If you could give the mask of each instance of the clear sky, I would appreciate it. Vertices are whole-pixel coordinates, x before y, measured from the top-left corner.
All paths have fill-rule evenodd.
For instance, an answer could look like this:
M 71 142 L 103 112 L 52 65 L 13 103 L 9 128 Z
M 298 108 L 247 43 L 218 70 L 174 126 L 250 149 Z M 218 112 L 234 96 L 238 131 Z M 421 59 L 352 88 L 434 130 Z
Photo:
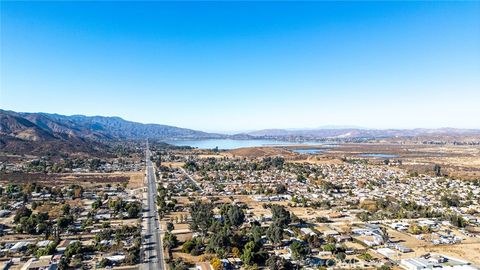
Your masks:
M 209 131 L 234 131 L 270 128 L 312 128 L 324 125 L 353 125 L 374 128 L 456 127 L 480 129 L 480 2 L 310 2 L 300 3 L 276 2 L 180 3 L 142 2 L 1 2 L 1 71 L 0 108 L 18 111 L 117 116 L 133 121 L 167 124 Z

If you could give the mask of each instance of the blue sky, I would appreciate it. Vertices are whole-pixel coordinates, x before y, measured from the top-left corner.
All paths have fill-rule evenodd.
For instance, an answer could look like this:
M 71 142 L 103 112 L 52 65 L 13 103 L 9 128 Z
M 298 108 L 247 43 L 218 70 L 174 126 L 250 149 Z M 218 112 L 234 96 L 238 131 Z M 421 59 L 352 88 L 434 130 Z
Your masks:
M 312 128 L 324 125 L 353 125 L 374 128 L 456 127 L 480 129 L 480 2 L 307 2 L 303 3 L 273 2 L 194 2 L 186 3 L 140 2 L 7 2 L 1 1 L 1 59 L 0 106 L 4 109 L 35 112 L 39 111 L 66 114 L 113 115 L 140 122 L 167 124 L 210 131 L 236 131 L 269 128 Z

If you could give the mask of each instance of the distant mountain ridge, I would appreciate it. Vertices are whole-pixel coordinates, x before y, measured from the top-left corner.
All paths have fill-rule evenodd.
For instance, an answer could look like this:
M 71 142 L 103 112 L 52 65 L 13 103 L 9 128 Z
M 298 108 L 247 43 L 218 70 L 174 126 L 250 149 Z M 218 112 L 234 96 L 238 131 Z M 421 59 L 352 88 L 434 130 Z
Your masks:
M 334 128 L 334 126 L 327 126 L 330 128 L 304 129 L 267 129 L 231 135 L 204 132 L 190 129 L 158 124 L 144 124 L 125 120 L 119 117 L 90 116 L 78 115 L 67 116 L 58 114 L 40 113 L 26 113 L 2 110 L 0 108 L 0 151 L 4 152 L 25 154 L 30 153 L 34 154 L 64 152 L 103 153 L 109 141 L 154 139 L 160 140 L 181 139 L 217 139 L 224 138 L 248 140 L 253 139 L 300 140 L 311 140 L 330 139 L 342 141 L 351 141 L 402 137 L 418 137 L 425 138 L 457 136 L 480 136 L 480 129 L 459 129 L 451 128 L 429 129 L 375 129 L 353 128 Z
M 145 124 L 128 121 L 118 117 L 91 116 L 77 115 L 68 116 L 56 114 L 42 113 L 26 113 L 0 110 L 0 150 L 16 153 L 23 153 L 27 152 L 38 153 L 56 149 L 67 152 L 91 152 L 100 151 L 103 146 L 102 141 L 122 140 L 155 139 L 193 139 L 222 138 L 222 135 L 165 125 L 155 124 Z
M 244 135 L 259 137 L 272 137 L 277 138 L 286 137 L 299 137 L 307 139 L 321 139 L 330 138 L 334 139 L 349 138 L 380 138 L 403 137 L 441 136 L 452 136 L 475 135 L 480 135 L 480 129 L 463 129 L 449 128 L 427 129 L 422 128 L 412 129 L 375 129 L 353 128 L 340 128 L 338 129 L 326 128 L 320 129 L 298 129 L 294 130 L 288 129 L 268 129 L 249 132 Z

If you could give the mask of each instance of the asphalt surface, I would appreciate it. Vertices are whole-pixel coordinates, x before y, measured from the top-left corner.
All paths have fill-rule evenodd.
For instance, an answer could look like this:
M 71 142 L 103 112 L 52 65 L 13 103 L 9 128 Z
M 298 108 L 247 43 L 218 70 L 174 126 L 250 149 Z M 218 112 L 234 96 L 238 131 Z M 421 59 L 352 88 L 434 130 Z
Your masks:
M 198 182 L 189 174 L 188 174 L 186 170 L 180 167 L 180 168 L 182 171 L 188 178 L 197 188 L 199 191 L 203 193 L 203 190 Z
M 157 189 L 155 171 L 152 163 L 150 159 L 151 153 L 148 147 L 148 143 L 147 142 L 146 157 L 146 198 L 144 201 L 144 208 L 142 224 L 143 228 L 142 227 L 143 254 L 143 263 L 140 269 L 164 269 L 164 260 L 162 243 L 161 238 L 161 231 L 156 204 L 156 197 Z

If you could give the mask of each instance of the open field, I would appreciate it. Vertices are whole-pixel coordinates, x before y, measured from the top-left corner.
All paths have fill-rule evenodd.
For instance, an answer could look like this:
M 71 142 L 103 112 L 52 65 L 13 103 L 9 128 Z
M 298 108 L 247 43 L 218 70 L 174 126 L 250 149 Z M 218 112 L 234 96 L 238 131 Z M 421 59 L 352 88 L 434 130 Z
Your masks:
M 127 172 L 105 173 L 57 173 L 53 174 L 31 173 L 16 173 L 0 174 L 0 183 L 17 183 L 19 184 L 33 182 L 41 183 L 42 185 L 51 186 L 60 185 L 77 184 L 86 186 L 90 185 L 114 183 L 117 184 L 127 184 L 129 188 L 138 188 L 143 185 L 144 177 L 143 172 Z
M 432 169 L 435 164 L 441 165 L 443 173 L 453 177 L 465 179 L 476 179 L 480 178 L 480 146 L 433 145 L 411 144 L 407 145 L 393 144 L 342 144 L 337 147 L 330 149 L 325 155 L 342 156 L 347 156 L 353 158 L 358 158 L 360 154 L 367 153 L 373 153 L 394 155 L 399 157 L 389 159 L 401 160 L 403 168 L 412 171 L 416 171 L 420 173 L 432 173 Z M 383 161 L 384 158 L 368 158 L 371 160 Z
M 287 150 L 282 147 L 253 147 L 249 148 L 241 148 L 228 151 L 228 153 L 234 156 L 245 157 L 254 158 L 268 156 L 274 156 L 279 155 L 290 158 L 294 158 L 296 155 L 292 152 Z

